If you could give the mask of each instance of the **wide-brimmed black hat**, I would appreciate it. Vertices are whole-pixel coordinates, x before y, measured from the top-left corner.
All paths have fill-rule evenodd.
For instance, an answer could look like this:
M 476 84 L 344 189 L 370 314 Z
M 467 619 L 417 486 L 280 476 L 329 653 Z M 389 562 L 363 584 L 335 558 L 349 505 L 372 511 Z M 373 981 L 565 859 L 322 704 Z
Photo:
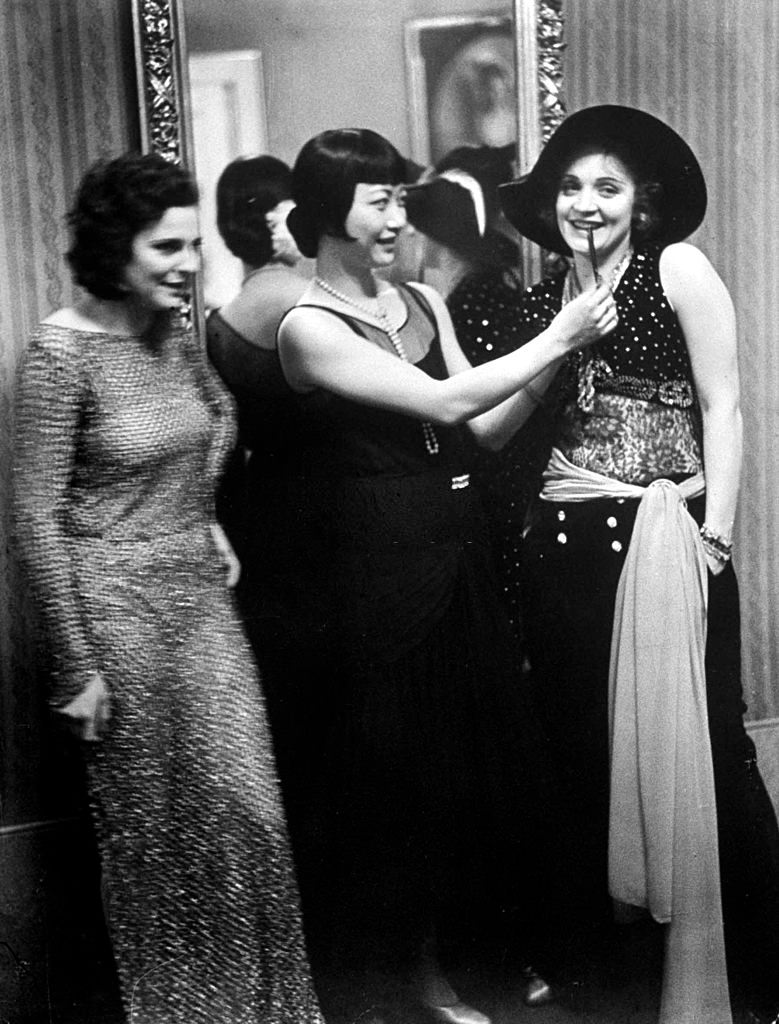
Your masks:
M 451 151 L 436 165 L 434 175 L 408 188 L 406 192 L 406 211 L 409 222 L 420 231 L 437 241 L 454 249 L 468 252 L 478 245 L 499 214 L 498 187 L 512 172 L 515 148 L 513 144 L 505 147 L 461 146 Z
M 707 203 L 706 185 L 700 165 L 687 143 L 670 127 L 654 116 L 635 108 L 615 105 L 601 105 L 583 109 L 569 116 L 552 135 L 531 171 L 521 179 L 500 186 L 499 195 L 505 216 L 521 234 L 546 249 L 564 255 L 570 255 L 570 250 L 560 234 L 555 214 L 556 198 L 563 173 L 578 152 L 591 145 L 629 154 L 632 164 L 641 170 L 642 175 L 662 187 L 653 199 L 660 220 L 645 240 L 667 243 L 686 239 L 703 221 Z

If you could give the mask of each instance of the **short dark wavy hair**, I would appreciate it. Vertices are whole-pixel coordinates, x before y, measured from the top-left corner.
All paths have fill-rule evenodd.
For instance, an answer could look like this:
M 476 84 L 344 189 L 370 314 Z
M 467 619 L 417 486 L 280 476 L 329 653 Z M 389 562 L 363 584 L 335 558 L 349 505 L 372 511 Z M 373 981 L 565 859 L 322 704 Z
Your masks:
M 288 225 L 299 249 L 307 257 L 316 257 L 319 241 L 324 234 L 346 239 L 345 222 L 353 202 L 356 185 L 360 183 L 397 185 L 405 182 L 407 175 L 406 161 L 389 141 L 371 129 L 348 128 L 325 131 L 308 141 L 303 147 L 293 168 L 293 199 L 297 205 L 288 216 Z
M 292 196 L 292 171 L 286 163 L 272 156 L 263 155 L 251 158 L 241 158 L 233 161 L 224 168 L 216 185 L 217 227 L 227 247 L 233 255 L 254 267 L 260 267 L 269 262 L 273 254 L 272 236 L 265 219 L 267 213 Z
M 66 256 L 76 282 L 93 295 L 102 299 L 121 299 L 126 294 L 120 286 L 122 273 L 132 258 L 132 243 L 138 233 L 161 219 L 169 208 L 195 206 L 199 198 L 197 185 L 188 171 L 156 154 L 127 153 L 109 161 L 101 160 L 89 169 L 82 180 L 67 218 L 72 234 L 72 242 Z

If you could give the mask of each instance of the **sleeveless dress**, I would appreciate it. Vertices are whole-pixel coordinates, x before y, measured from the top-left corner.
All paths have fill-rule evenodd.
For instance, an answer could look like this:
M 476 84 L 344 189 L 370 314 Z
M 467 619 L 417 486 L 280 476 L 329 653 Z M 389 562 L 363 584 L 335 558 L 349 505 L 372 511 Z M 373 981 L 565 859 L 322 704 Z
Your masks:
M 315 685 L 328 694 L 327 710 L 320 718 L 323 751 L 321 776 L 322 838 L 334 896 L 360 956 L 411 960 L 433 924 L 456 906 L 461 918 L 489 907 L 518 909 L 533 930 L 535 903 L 544 899 L 540 871 L 549 785 L 545 748 L 511 659 L 509 631 L 490 568 L 489 545 L 477 497 L 470 483 L 461 429 L 435 426 L 440 451 L 429 454 L 420 421 L 319 390 L 293 396 L 298 412 L 296 464 L 281 484 L 279 526 L 286 544 L 276 546 L 276 585 L 295 614 L 294 630 L 312 640 L 321 656 Z M 399 331 L 407 352 L 424 352 L 416 366 L 440 380 L 446 372 L 432 312 L 418 291 L 404 287 L 408 319 Z M 357 344 L 373 344 L 395 354 L 384 332 L 330 309 L 326 311 L 350 325 Z
M 582 836 L 572 870 L 583 880 L 579 910 L 584 914 L 607 914 L 607 860 L 609 803 L 608 678 L 616 591 L 632 535 L 639 500 L 603 498 L 579 502 L 537 501 L 532 511 L 524 542 L 521 608 L 528 635 L 534 703 L 553 742 L 574 795 L 574 827 Z M 660 246 L 649 246 L 635 253 L 615 292 L 620 321 L 617 329 L 592 347 L 582 365 L 579 355 L 570 358 L 558 377 L 547 404 L 555 423 L 554 445 L 575 465 L 630 483 L 645 485 L 663 477 L 679 482 L 702 468 L 701 422 L 688 351 L 679 322 L 663 293 L 659 272 Z M 779 1005 L 779 837 L 775 815 L 757 766 L 754 745 L 744 729 L 738 587 L 731 562 L 721 574 L 709 576 L 708 625 L 705 661 L 708 720 L 714 772 L 725 936 L 731 985 L 757 1005 Z M 544 280 L 526 293 L 521 316 L 537 331 L 546 327 L 561 306 L 564 275 Z M 703 521 L 704 497 L 690 499 L 687 510 L 699 524 Z
M 241 562 L 241 573 L 235 592 L 244 627 L 260 670 L 288 821 L 299 873 L 308 866 L 305 847 L 314 824 L 310 816 L 319 817 L 308 783 L 320 770 L 323 717 L 326 713 L 326 690 L 310 680 L 318 680 L 321 654 L 316 648 L 314 635 L 298 625 L 305 620 L 298 608 L 298 591 L 287 570 L 295 543 L 289 534 L 284 489 L 300 444 L 297 412 L 292 391 L 284 377 L 276 348 L 266 349 L 244 338 L 215 310 L 209 315 L 206 326 L 208 356 L 235 400 L 238 414 L 238 443 L 217 491 L 217 514 Z
M 61 707 L 80 691 L 89 672 L 100 671 L 111 694 L 112 718 L 104 740 L 82 747 L 101 860 L 106 913 L 126 1011 L 133 1024 L 234 1024 L 238 1021 L 277 1024 L 321 1021 L 305 955 L 297 892 L 259 682 L 211 535 L 214 489 L 235 435 L 232 405 L 184 327 L 172 326 L 146 337 L 118 337 L 42 324 L 34 333 L 23 363 L 19 392 L 16 520 L 19 543 L 40 606 L 54 665 L 53 706 Z

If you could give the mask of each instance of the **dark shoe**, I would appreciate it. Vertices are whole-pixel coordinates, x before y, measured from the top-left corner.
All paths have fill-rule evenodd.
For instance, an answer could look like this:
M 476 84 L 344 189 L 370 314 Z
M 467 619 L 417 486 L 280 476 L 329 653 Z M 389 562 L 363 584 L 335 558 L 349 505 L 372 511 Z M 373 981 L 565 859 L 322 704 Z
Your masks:
M 442 1024 L 491 1024 L 490 1018 L 474 1008 L 461 1001 L 444 1006 L 425 1003 L 425 1007 L 434 1019 Z

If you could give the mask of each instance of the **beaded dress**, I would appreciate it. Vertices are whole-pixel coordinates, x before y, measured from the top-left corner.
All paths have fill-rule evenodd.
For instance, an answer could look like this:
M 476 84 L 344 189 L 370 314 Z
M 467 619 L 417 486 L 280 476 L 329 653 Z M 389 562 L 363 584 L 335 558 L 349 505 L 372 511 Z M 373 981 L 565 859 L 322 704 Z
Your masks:
M 474 481 L 484 496 L 497 573 L 504 602 L 522 650 L 522 627 L 519 609 L 519 587 L 522 551 L 521 536 L 527 511 L 538 492 L 551 444 L 551 421 L 544 409 L 537 409 L 517 434 L 498 452 L 492 452 L 473 444 Z M 524 292 L 513 268 L 518 259 L 516 248 L 506 240 L 503 250 L 505 265 L 471 273 L 458 283 L 448 298 L 447 303 L 460 347 L 472 365 L 479 365 L 515 350 L 536 335 L 519 314 Z
M 578 502 L 537 501 L 532 511 L 524 542 L 521 606 L 527 633 L 535 707 L 554 743 L 573 794 L 574 827 L 580 838 L 571 870 L 583 881 L 578 897 L 584 921 L 607 914 L 607 861 L 609 798 L 608 679 L 615 597 L 639 504 L 637 499 L 601 498 Z M 662 477 L 678 482 L 702 469 L 701 419 L 688 351 L 679 321 L 664 294 L 659 274 L 660 246 L 650 245 L 636 252 L 614 292 L 620 321 L 616 329 L 589 349 L 586 356 L 569 356 L 547 400 L 555 423 L 554 444 L 573 465 L 641 486 Z M 779 1001 L 779 835 L 775 816 L 757 766 L 754 745 L 743 725 L 738 586 L 730 562 L 722 573 L 708 577 L 708 626 L 705 656 L 707 703 L 716 796 L 725 936 L 731 982 L 768 1006 Z M 564 274 L 541 281 L 525 294 L 521 316 L 537 330 L 544 329 L 561 307 Z M 700 524 L 704 518 L 704 497 L 690 499 L 687 511 Z
M 24 361 L 19 392 L 16 515 L 20 547 L 42 611 L 54 664 L 53 706 L 62 706 L 82 689 L 87 673 L 100 671 L 111 694 L 112 718 L 104 740 L 84 747 L 90 800 L 99 844 L 107 918 L 128 1019 L 135 1024 L 295 1024 L 321 1021 L 307 966 L 294 876 L 259 682 L 211 535 L 214 488 L 236 432 L 232 405 L 183 326 L 168 324 L 144 337 L 122 337 L 43 324 L 35 331 Z

